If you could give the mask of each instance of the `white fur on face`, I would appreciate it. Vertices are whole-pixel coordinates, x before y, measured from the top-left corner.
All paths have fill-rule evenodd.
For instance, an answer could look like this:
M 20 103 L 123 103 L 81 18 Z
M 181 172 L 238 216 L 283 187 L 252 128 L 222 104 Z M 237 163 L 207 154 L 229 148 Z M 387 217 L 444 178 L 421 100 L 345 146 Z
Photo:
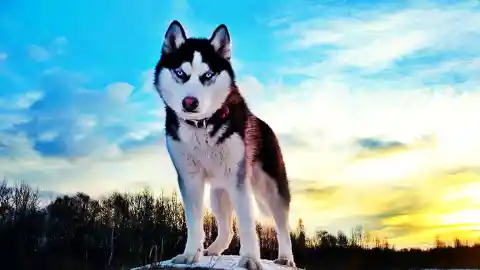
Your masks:
M 192 62 L 185 62 L 180 66 L 187 75 L 190 75 L 190 79 L 184 84 L 178 83 L 174 77 L 175 75 L 164 67 L 159 73 L 158 78 L 158 87 L 163 99 L 167 105 L 173 109 L 179 117 L 186 119 L 201 119 L 209 117 L 220 108 L 228 95 L 231 82 L 231 78 L 227 72 L 223 71 L 217 75 L 213 80 L 215 80 L 212 84 L 204 86 L 200 81 L 199 77 L 211 68 L 202 60 L 202 55 L 195 50 Z M 197 98 L 199 102 L 198 112 L 194 113 L 187 113 L 183 111 L 182 100 L 187 96 L 192 96 Z

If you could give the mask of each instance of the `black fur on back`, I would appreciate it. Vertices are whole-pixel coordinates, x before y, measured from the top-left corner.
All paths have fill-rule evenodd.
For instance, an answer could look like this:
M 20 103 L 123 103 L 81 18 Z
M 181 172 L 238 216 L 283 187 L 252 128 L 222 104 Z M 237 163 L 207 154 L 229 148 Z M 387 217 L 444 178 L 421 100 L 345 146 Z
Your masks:
M 291 200 L 291 196 L 289 188 L 285 165 L 279 144 L 278 140 L 273 131 L 269 126 L 269 125 L 262 120 L 256 117 L 258 127 L 261 134 L 260 150 L 259 150 L 257 159 L 261 162 L 262 168 L 270 177 L 276 181 L 278 190 L 280 195 L 285 201 L 289 205 Z

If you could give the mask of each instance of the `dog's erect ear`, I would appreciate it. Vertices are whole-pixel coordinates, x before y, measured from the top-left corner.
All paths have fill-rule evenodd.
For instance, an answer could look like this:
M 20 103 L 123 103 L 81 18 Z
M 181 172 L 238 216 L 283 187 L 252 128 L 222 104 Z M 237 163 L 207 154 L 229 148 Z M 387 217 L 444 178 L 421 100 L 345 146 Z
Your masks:
M 216 28 L 211 37 L 210 40 L 211 45 L 212 45 L 217 53 L 227 60 L 230 60 L 231 56 L 231 42 L 229 33 L 227 28 L 223 23 Z
M 170 25 L 167 30 L 165 34 L 165 38 L 162 49 L 162 53 L 168 54 L 178 49 L 186 40 L 186 35 L 184 30 L 181 24 L 176 20 L 174 20 Z

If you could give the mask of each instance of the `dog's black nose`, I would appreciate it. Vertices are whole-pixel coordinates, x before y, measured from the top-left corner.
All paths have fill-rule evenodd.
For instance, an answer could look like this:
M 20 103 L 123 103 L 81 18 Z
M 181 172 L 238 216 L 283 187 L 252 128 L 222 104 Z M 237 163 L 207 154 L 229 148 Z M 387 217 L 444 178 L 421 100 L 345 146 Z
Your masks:
M 182 100 L 182 105 L 185 111 L 188 112 L 194 112 L 197 108 L 199 104 L 199 102 L 197 98 L 196 97 L 188 96 Z

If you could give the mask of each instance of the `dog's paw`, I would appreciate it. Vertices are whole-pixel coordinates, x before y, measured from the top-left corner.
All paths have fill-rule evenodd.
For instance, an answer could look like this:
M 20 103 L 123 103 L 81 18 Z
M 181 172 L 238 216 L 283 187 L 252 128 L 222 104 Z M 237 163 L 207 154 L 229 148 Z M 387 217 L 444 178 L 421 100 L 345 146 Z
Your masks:
M 203 254 L 206 256 L 217 256 L 221 255 L 226 248 L 228 248 L 228 243 L 221 241 L 217 238 L 214 242 L 203 251 Z
M 274 263 L 279 265 L 291 267 L 296 267 L 295 263 L 291 260 L 290 260 L 286 257 L 280 257 L 275 260 L 274 259 Z
M 244 268 L 248 270 L 262 270 L 264 269 L 259 259 L 255 259 L 251 257 L 246 256 L 242 256 L 239 261 L 238 266 Z
M 203 255 L 206 256 L 219 256 L 220 254 L 220 253 L 208 250 L 209 249 L 205 249 L 204 251 L 203 249 Z
M 193 264 L 198 262 L 201 252 L 197 252 L 195 253 L 188 253 L 180 254 L 171 259 L 171 262 L 174 264 Z

